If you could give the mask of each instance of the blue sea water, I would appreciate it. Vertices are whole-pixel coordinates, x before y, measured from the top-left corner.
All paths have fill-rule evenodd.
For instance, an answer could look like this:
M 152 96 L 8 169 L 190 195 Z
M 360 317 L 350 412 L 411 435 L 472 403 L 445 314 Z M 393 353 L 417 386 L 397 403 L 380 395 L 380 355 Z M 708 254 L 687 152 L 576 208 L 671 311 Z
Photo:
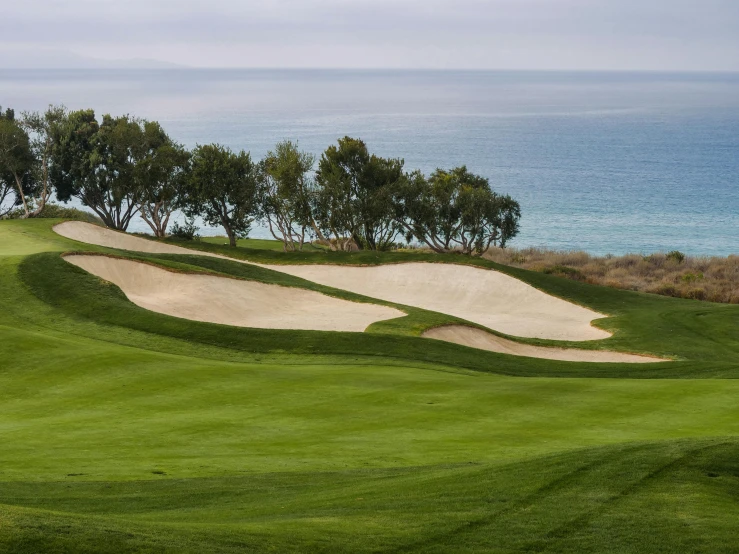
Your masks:
M 297 139 L 301 147 L 317 154 L 343 135 L 361 137 L 377 154 L 404 158 L 408 169 L 430 170 L 463 164 L 489 178 L 495 189 L 512 195 L 522 203 L 522 231 L 512 245 L 586 250 L 597 254 L 681 250 L 692 254 L 739 254 L 739 74 L 606 73 L 299 70 L 0 70 L 0 105 L 23 110 L 40 110 L 50 103 L 63 103 L 70 108 L 94 107 L 98 113 L 131 114 L 160 121 L 175 139 L 186 144 L 219 142 L 261 158 L 279 139 Z M 147 231 L 145 224 L 137 220 L 131 229 Z M 264 229 L 255 229 L 252 236 L 266 236 Z

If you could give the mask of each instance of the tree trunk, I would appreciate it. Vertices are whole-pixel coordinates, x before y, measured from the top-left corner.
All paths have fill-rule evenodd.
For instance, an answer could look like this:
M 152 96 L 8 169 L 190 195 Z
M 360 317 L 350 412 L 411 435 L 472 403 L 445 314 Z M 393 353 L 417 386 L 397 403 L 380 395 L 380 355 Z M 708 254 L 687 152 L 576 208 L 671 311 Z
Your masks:
M 226 230 L 229 241 L 229 243 L 231 247 L 235 247 L 237 246 L 236 241 L 236 236 L 234 232 L 229 228 L 231 227 L 227 227 Z

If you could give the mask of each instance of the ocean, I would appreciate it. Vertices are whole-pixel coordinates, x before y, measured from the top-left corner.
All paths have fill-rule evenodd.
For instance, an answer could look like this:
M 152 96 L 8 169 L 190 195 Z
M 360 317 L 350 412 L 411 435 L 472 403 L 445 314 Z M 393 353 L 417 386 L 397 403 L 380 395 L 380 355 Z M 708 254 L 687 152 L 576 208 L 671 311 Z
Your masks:
M 739 74 L 564 72 L 297 70 L 0 70 L 0 105 L 21 110 L 40 110 L 50 103 L 62 103 L 71 109 L 94 108 L 97 113 L 128 114 L 160 121 L 172 137 L 188 146 L 215 141 L 261 158 L 278 141 L 289 138 L 316 155 L 344 135 L 362 138 L 379 155 L 404 158 L 407 169 L 430 170 L 463 165 L 489 179 L 496 191 L 513 195 L 522 205 L 521 233 L 510 245 L 584 250 L 596 254 L 679 250 L 692 254 L 725 255 L 739 252 Z M 148 231 L 145 222 L 137 220 L 129 230 Z M 255 228 L 251 236 L 267 237 L 265 229 Z M 201 234 L 219 234 L 218 229 L 203 228 Z

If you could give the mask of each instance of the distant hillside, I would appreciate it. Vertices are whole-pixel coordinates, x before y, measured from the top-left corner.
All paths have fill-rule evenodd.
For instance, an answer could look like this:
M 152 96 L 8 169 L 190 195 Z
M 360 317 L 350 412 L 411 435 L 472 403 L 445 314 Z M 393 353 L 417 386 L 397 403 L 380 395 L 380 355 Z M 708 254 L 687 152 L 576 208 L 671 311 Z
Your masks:
M 0 69 L 119 69 L 160 69 L 186 67 L 181 65 L 158 60 L 138 58 L 122 59 L 103 59 L 79 55 L 73 52 L 61 50 L 31 49 L 23 50 L 14 49 L 5 51 L 0 48 Z

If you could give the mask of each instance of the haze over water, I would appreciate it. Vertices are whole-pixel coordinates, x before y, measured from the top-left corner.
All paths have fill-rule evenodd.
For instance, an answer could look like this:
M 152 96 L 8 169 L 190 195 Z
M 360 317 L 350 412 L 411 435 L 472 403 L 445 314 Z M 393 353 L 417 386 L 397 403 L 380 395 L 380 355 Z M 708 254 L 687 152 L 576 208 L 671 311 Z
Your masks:
M 98 115 L 127 113 L 160 121 L 172 137 L 190 147 L 198 143 L 219 142 L 236 149 L 247 149 L 258 159 L 278 141 L 289 137 L 317 155 L 342 135 L 363 138 L 375 154 L 404 158 L 408 170 L 464 165 L 489 178 L 495 190 L 513 195 L 523 206 L 522 230 L 512 245 L 586 250 L 597 254 L 678 250 L 694 254 L 739 254 L 739 74 L 580 73 L 290 70 L 0 70 L 0 105 L 22 110 L 40 110 L 50 103 L 62 103 L 72 109 L 93 107 Z M 129 230 L 148 231 L 144 221 L 136 220 Z M 255 229 L 251 236 L 268 236 L 264 229 Z

